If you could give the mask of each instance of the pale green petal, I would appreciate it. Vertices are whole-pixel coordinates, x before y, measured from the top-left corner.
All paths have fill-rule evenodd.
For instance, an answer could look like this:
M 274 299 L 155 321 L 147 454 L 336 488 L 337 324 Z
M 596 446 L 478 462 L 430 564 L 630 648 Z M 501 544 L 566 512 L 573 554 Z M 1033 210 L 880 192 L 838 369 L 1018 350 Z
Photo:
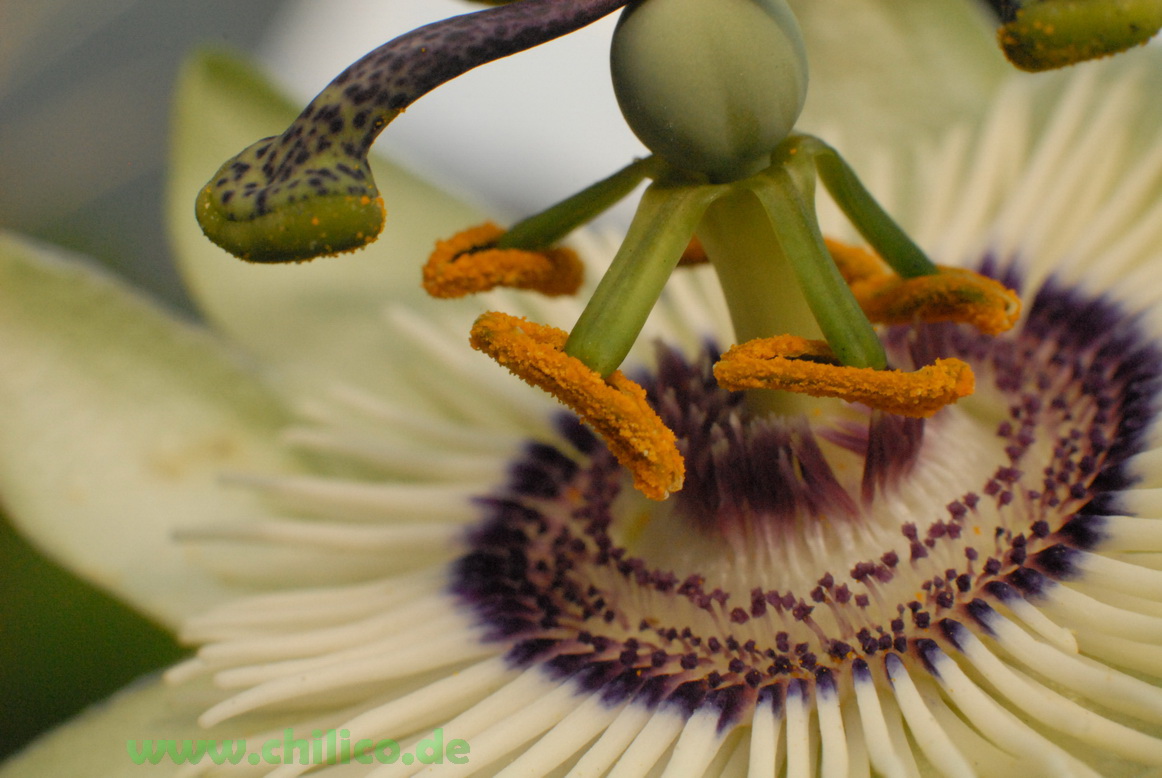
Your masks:
M 326 372 L 329 378 L 389 380 L 396 367 L 383 360 L 393 349 L 376 323 L 384 304 L 400 300 L 417 300 L 422 307 L 421 268 L 437 240 L 483 220 L 481 214 L 398 167 L 382 162 L 371 165 L 388 211 L 387 227 L 377 242 L 366 250 L 295 265 L 247 265 L 207 241 L 194 218 L 194 196 L 225 160 L 260 138 L 282 132 L 299 111 L 276 94 L 267 81 L 248 66 L 226 56 L 207 53 L 189 61 L 179 86 L 175 117 L 169 210 L 170 226 L 182 272 L 201 309 L 215 325 L 272 364 L 290 369 L 291 374 Z
M 65 776 L 98 776 L 102 778 L 189 775 L 190 765 L 178 765 L 172 758 L 159 757 L 156 764 L 147 759 L 138 765 L 132 755 L 147 753 L 160 741 L 210 741 L 227 749 L 243 746 L 238 741 L 245 740 L 246 749 L 261 755 L 262 744 L 285 731 L 283 725 L 291 722 L 271 719 L 253 721 L 246 730 L 232 721 L 207 730 L 197 725 L 197 716 L 221 696 L 204 682 L 170 685 L 152 677 L 123 690 L 108 700 L 93 706 L 78 716 L 43 736 L 0 766 L 0 778 L 61 778 Z M 309 737 L 309 730 L 294 733 L 301 737 Z M 202 762 L 208 766 L 213 761 L 205 755 Z M 240 763 L 245 766 L 249 761 L 243 756 Z
M 107 701 L 97 705 L 36 741 L 22 752 L 0 766 L 0 778 L 19 778 L 99 775 L 108 778 L 120 776 L 141 776 L 146 770 L 150 776 L 173 776 L 181 767 L 163 762 L 156 765 L 138 766 L 129 758 L 127 739 L 194 738 L 197 732 L 195 721 L 197 713 L 187 689 L 173 689 L 156 680 L 145 685 L 124 691 Z M 182 720 L 188 722 L 186 727 L 176 726 Z
M 224 469 L 269 471 L 287 464 L 274 441 L 285 415 L 274 396 L 204 332 L 181 323 L 133 295 L 131 291 L 80 262 L 14 237 L 0 235 L 0 480 L 0 499 L 20 530 L 58 562 L 168 625 L 235 593 L 198 564 L 195 551 L 175 543 L 172 530 L 212 522 L 242 522 L 266 513 L 255 497 L 243 491 L 223 489 L 217 478 Z
M 989 103 L 1000 80 L 1012 73 L 996 43 L 994 22 L 983 14 L 982 3 L 962 0 L 790 0 L 801 23 L 807 44 L 811 80 L 807 103 L 800 126 L 809 131 L 837 128 L 845 138 L 863 148 L 880 144 L 909 149 L 922 136 L 932 137 L 950 125 L 979 115 Z

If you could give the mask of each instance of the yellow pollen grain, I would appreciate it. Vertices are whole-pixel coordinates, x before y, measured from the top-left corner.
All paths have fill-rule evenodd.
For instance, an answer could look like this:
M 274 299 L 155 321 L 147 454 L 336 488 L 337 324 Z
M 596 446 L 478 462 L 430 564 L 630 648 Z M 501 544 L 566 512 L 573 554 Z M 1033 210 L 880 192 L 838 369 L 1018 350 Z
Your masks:
M 777 389 L 821 397 L 839 398 L 903 416 L 928 417 L 945 406 L 973 393 L 975 381 L 971 368 L 959 359 L 939 359 L 933 364 L 912 372 L 841 366 L 825 341 L 809 340 L 789 335 L 758 339 L 730 348 L 713 368 L 719 386 L 734 391 L 753 389 Z
M 461 297 L 499 287 L 517 288 L 536 291 L 549 296 L 571 295 L 576 292 L 584 279 L 584 268 L 577 254 L 570 249 L 558 247 L 538 251 L 494 248 L 505 231 L 494 223 L 488 222 L 460 232 L 448 240 L 439 241 L 423 270 L 423 287 L 431 296 L 444 299 Z
M 1022 304 L 1017 294 L 997 281 L 967 269 L 941 266 L 936 274 L 905 279 L 892 272 L 885 263 L 869 251 L 828 240 L 827 246 L 841 273 L 849 285 L 861 308 L 872 322 L 887 325 L 950 322 L 970 324 L 986 335 L 996 335 L 1011 329 L 1019 318 Z
M 618 371 L 604 379 L 577 359 L 562 352 L 568 335 L 564 331 L 499 312 L 488 312 L 478 318 L 472 329 L 470 342 L 474 348 L 485 353 L 526 382 L 547 392 L 575 412 L 601 435 L 610 451 L 633 476 L 635 487 L 650 499 L 661 500 L 681 488 L 684 478 L 684 462 L 677 448 L 675 436 L 647 403 L 645 390 Z

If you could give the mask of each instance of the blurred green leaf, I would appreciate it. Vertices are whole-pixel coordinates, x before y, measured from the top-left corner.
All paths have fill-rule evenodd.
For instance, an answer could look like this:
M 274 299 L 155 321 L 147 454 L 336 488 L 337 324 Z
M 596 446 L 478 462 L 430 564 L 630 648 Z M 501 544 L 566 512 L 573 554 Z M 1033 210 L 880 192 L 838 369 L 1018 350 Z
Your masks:
M 184 653 L 169 633 L 44 558 L 0 517 L 0 731 L 0 758 L 10 755 L 33 737 L 118 690 L 135 678 L 176 661 Z

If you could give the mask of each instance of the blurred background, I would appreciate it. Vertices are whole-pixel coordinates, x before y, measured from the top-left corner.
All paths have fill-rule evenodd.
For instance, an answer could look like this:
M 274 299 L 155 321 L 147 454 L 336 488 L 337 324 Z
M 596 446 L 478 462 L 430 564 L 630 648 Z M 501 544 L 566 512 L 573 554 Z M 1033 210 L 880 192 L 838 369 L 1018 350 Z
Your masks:
M 17 231 L 87 253 L 178 307 L 189 309 L 168 255 L 162 218 L 168 111 L 175 76 L 189 48 L 207 42 L 255 52 L 283 3 L 267 0 L 162 3 L 137 0 L 0 0 L 0 229 Z M 0 758 L 17 750 L 31 738 L 147 672 L 182 655 L 168 634 L 44 559 L 0 519 Z
M 157 3 L 138 0 L 0 0 L 0 189 L 0 227 L 40 237 L 88 253 L 135 278 L 174 302 L 182 301 L 181 289 L 166 257 L 162 201 L 171 89 L 182 60 L 193 46 L 210 43 L 255 52 L 285 2 L 210 0 L 194 3 Z
M 173 4 L 133 0 L 0 0 L 0 229 L 15 231 L 87 254 L 184 316 L 197 317 L 172 263 L 163 216 L 169 115 L 175 80 L 184 59 L 196 47 L 213 46 L 243 52 L 259 60 L 296 100 L 304 103 L 351 61 L 383 42 L 421 24 L 479 8 L 463 0 L 203 0 Z M 642 149 L 618 117 L 605 66 L 613 18 L 579 34 L 469 74 L 419 102 L 381 138 L 378 148 L 505 218 L 541 208 L 625 164 Z M 170 635 L 40 556 L 0 517 L 0 758 L 92 703 L 183 654 Z M 517 170 L 538 170 L 536 181 L 516 177 Z M 628 222 L 624 209 L 607 217 L 614 223 Z

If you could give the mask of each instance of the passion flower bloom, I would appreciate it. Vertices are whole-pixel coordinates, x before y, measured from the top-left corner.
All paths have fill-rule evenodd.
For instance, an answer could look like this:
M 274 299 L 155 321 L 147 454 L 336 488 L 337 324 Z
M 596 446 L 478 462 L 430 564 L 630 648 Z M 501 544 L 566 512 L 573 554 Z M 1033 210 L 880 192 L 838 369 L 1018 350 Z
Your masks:
M 466 349 L 464 334 L 477 310 L 400 302 L 352 330 L 346 318 L 363 288 L 335 298 L 333 318 L 302 338 L 286 312 L 250 334 L 253 351 L 312 353 L 315 372 L 272 358 L 281 395 L 264 388 L 199 334 L 173 324 L 108 283 L 12 240 L 2 255 L 5 407 L 20 409 L 3 429 L 4 492 L 16 516 L 48 527 L 93 573 L 159 615 L 188 611 L 196 598 L 219 603 L 183 627 L 198 655 L 168 674 L 169 683 L 132 692 L 15 761 L 13 770 L 114 774 L 126 761 L 125 738 L 197 737 L 189 713 L 197 710 L 206 738 L 245 737 L 254 743 L 334 729 L 350 742 L 394 738 L 406 750 L 436 729 L 469 743 L 467 770 L 524 774 L 808 775 L 1132 774 L 1161 763 L 1158 637 L 1162 592 L 1153 502 L 1158 474 L 1154 424 L 1162 366 L 1155 277 L 1162 261 L 1160 118 L 1147 96 L 1157 90 L 1162 63 L 1149 53 L 1005 87 L 978 124 L 955 127 L 930 148 L 883 150 L 870 188 L 937 261 L 1002 281 L 1025 301 L 1017 326 L 997 336 L 960 323 L 895 324 L 880 331 L 889 361 L 912 369 L 949 356 L 972 365 L 977 391 L 926 419 L 907 419 L 830 399 L 782 405 L 779 413 L 718 386 L 709 366 L 735 336 L 708 266 L 678 269 L 623 368 L 676 439 L 687 466 L 684 488 L 664 502 L 646 500 L 598 437 L 539 393 L 508 380 Z M 541 321 L 574 321 L 581 304 L 492 291 L 490 304 Z M 863 257 L 849 222 L 824 202 L 819 217 L 840 262 Z M 261 283 L 290 284 L 272 268 L 242 266 L 228 290 L 244 300 Z M 573 248 L 592 263 L 613 253 L 600 237 L 579 236 Z M 365 362 L 322 376 L 329 349 L 357 354 Z M 124 515 L 161 515 L 160 530 L 118 530 Z M 133 452 L 84 477 L 106 450 Z M 171 521 L 185 526 L 180 547 L 163 540 Z M 216 60 L 202 73 L 244 75 Z M 390 369 L 384 379 L 367 358 L 379 352 Z M 260 586 L 280 591 L 244 598 L 235 590 Z M 436 195 L 404 179 L 417 200 Z M 94 324 L 79 333 L 64 313 Z M 50 344 L 71 358 L 45 358 Z M 337 374 L 345 383 L 315 391 Z
M 923 417 L 973 391 L 972 371 L 955 357 L 906 373 L 891 368 L 872 322 L 981 321 L 991 335 L 1009 328 L 1016 320 L 1020 300 L 1009 288 L 964 268 L 952 272 L 936 267 L 875 201 L 834 147 L 795 130 L 807 96 L 807 57 L 798 20 L 784 0 L 655 0 L 651 2 L 526 0 L 420 27 L 369 52 L 337 76 L 280 135 L 258 139 L 222 164 L 197 195 L 196 216 L 207 238 L 241 259 L 259 263 L 295 262 L 362 249 L 382 232 L 386 211 L 366 154 L 381 131 L 422 95 L 472 68 L 574 31 L 626 5 L 611 39 L 613 89 L 626 122 L 653 153 L 505 231 L 488 222 L 438 244 L 424 272 L 424 287 L 435 297 L 458 297 L 504 285 L 553 295 L 573 293 L 582 277 L 574 255 L 553 245 L 649 179 L 628 233 L 569 334 L 496 312 L 483 315 L 472 328 L 472 344 L 523 379 L 553 394 L 595 429 L 646 496 L 660 501 L 683 486 L 684 462 L 671 431 L 646 403 L 644 389 L 618 371 L 676 265 L 692 250 L 713 263 L 730 309 L 736 337 L 749 343 L 724 354 L 714 373 L 723 388 L 782 390 L 852 400 L 894 414 Z M 840 260 L 826 246 L 815 216 L 816 172 L 833 199 L 883 259 Z M 821 340 L 776 337 L 783 327 L 808 326 L 823 335 Z M 750 396 L 752 404 L 773 402 L 767 392 Z

